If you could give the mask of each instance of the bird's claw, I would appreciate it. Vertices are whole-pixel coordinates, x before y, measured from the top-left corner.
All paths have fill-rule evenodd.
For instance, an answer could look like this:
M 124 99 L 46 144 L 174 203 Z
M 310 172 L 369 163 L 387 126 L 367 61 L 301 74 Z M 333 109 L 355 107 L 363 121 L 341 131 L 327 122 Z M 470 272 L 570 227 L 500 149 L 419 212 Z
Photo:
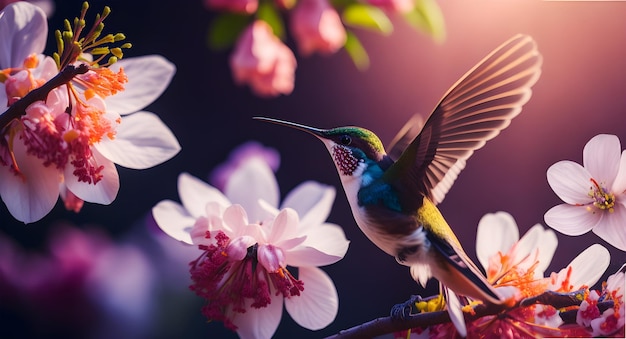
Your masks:
M 413 315 L 417 313 L 416 310 L 416 303 L 422 300 L 422 297 L 418 295 L 412 295 L 408 300 L 402 303 L 394 305 L 391 310 L 390 315 L 393 320 L 405 320 L 409 318 Z

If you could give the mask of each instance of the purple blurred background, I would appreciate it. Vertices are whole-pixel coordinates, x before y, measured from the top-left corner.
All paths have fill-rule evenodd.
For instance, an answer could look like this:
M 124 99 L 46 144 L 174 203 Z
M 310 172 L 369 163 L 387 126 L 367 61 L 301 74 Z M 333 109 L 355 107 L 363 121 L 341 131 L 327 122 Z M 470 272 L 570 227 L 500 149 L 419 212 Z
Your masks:
M 177 73 L 165 94 L 147 109 L 157 113 L 174 132 L 183 148 L 180 154 L 165 164 L 143 171 L 120 169 L 121 187 L 117 200 L 109 206 L 86 204 L 80 215 L 65 211 L 60 203 L 44 220 L 25 226 L 11 218 L 4 205 L 0 206 L 0 231 L 29 251 L 45 252 L 47 240 L 60 222 L 82 227 L 88 224 L 101 226 L 113 241 L 133 242 L 147 251 L 153 270 L 160 271 L 171 268 L 160 244 L 152 239 L 144 224 L 151 207 L 163 199 L 179 200 L 175 180 L 181 171 L 203 178 L 237 146 L 252 139 L 278 150 L 282 160 L 277 176 L 283 195 L 304 180 L 314 180 L 336 186 L 339 190 L 329 221 L 342 225 L 351 244 L 345 259 L 325 269 L 334 280 L 340 297 L 339 315 L 329 327 L 316 333 L 299 327 L 285 314 L 275 337 L 322 337 L 387 314 L 393 304 L 405 301 L 412 294 L 432 295 L 437 289 L 433 282 L 425 292 L 411 278 L 407 269 L 379 250 L 362 235 L 353 220 L 334 167 L 321 142 L 305 134 L 252 120 L 253 116 L 267 116 L 322 127 L 357 125 L 373 130 L 387 143 L 414 112 L 428 115 L 443 93 L 465 72 L 495 47 L 517 33 L 533 35 L 544 58 L 542 76 L 534 87 L 531 100 L 509 128 L 473 155 L 440 208 L 471 257 L 475 259 L 475 241 L 477 221 L 486 213 L 506 211 L 514 216 L 522 234 L 535 223 L 543 223 L 543 214 L 560 201 L 546 182 L 546 168 L 558 161 L 567 159 L 582 163 L 582 148 L 591 137 L 601 133 L 617 134 L 626 148 L 626 2 L 511 0 L 440 1 L 448 32 L 445 41 L 439 44 L 396 19 L 394 33 L 388 37 L 357 30 L 371 58 L 370 70 L 359 72 L 344 51 L 328 57 L 299 58 L 294 93 L 275 99 L 255 98 L 247 88 L 234 86 L 227 60 L 230 51 L 212 52 L 206 46 L 206 35 L 213 14 L 205 10 L 200 0 L 171 2 L 92 0 L 89 20 L 106 4 L 114 10 L 106 22 L 105 32 L 124 32 L 133 46 L 126 57 L 160 53 L 178 66 Z M 173 270 L 182 276 L 179 290 L 155 295 L 150 308 L 157 310 L 146 320 L 146 329 L 129 337 L 165 338 L 172 337 L 199 338 L 233 336 L 218 323 L 207 323 L 200 313 L 202 302 L 186 289 L 185 267 Z M 558 271 L 589 245 L 599 242 L 609 249 L 613 258 L 604 279 L 626 262 L 626 254 L 610 246 L 592 233 L 577 237 L 558 235 L 559 245 L 548 271 Z M 34 318 L 42 316 L 1 300 L 0 337 L 19 337 L 25 327 L 41 324 Z M 82 1 L 63 0 L 49 21 L 51 31 L 61 27 L 63 19 L 78 15 Z M 72 331 L 71 319 L 67 328 L 27 332 L 33 337 L 84 337 L 86 332 Z M 48 55 L 55 45 L 49 40 Z

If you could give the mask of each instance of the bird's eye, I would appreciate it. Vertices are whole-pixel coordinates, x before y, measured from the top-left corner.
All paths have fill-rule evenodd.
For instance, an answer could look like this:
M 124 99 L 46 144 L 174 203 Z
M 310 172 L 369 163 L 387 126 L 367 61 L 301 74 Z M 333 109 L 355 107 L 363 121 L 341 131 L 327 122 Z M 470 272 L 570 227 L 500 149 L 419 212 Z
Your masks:
M 352 140 L 350 136 L 346 135 L 342 135 L 340 139 L 340 143 L 343 145 L 350 145 Z

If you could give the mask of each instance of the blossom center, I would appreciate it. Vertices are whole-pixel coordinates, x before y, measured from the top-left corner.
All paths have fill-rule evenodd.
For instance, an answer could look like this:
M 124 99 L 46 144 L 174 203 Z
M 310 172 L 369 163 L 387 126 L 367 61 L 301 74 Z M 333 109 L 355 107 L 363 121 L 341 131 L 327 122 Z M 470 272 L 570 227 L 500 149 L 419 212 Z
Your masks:
M 615 199 L 615 195 L 599 184 L 595 179 L 591 178 L 590 180 L 594 186 L 590 187 L 589 195 L 593 200 L 593 205 L 597 208 L 601 210 L 606 210 L 611 213 L 614 212 Z

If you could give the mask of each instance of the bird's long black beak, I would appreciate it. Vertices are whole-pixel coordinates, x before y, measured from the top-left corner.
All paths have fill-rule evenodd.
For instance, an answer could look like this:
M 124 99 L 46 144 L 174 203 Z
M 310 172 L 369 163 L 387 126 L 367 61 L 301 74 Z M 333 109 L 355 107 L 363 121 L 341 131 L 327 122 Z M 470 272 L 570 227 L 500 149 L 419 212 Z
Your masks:
M 272 123 L 296 129 L 301 130 L 314 135 L 320 138 L 327 138 L 325 135 L 326 130 L 305 125 L 288 121 L 281 120 L 272 118 L 262 117 L 253 117 L 253 119 Z

